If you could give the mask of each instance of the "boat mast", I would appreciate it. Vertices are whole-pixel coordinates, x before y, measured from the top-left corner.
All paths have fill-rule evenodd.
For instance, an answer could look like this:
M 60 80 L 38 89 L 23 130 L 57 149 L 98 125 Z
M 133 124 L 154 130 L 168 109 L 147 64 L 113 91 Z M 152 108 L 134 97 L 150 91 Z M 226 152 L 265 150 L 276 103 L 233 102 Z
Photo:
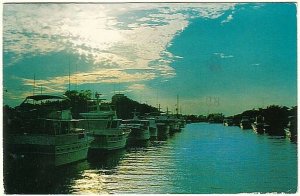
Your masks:
M 78 87 L 77 75 L 78 71 L 77 66 L 78 66 L 76 62 L 76 72 L 75 76 L 76 82 L 76 91 L 78 90 L 77 86 Z
M 70 92 L 70 56 L 69 59 L 69 84 L 68 89 Z
M 103 94 L 101 94 L 97 92 L 95 94 L 97 106 L 97 111 L 101 111 L 100 110 L 101 99 L 98 98 Z
M 35 74 L 34 74 L 33 87 L 33 96 L 35 93 Z
M 179 95 L 177 93 L 177 99 L 176 112 L 177 117 L 178 117 L 179 111 L 178 112 L 179 108 Z

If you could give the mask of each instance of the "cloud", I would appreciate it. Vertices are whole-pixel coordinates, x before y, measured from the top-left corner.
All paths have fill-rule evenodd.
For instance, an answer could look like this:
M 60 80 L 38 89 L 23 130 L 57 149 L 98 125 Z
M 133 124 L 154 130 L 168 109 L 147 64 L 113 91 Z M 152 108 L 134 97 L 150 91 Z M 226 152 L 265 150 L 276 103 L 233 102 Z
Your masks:
M 143 84 L 134 84 L 130 86 L 129 85 L 128 89 L 133 90 L 144 90 L 145 89 L 145 85 Z
M 148 81 L 159 77 L 163 81 L 176 76 L 176 71 L 171 67 L 171 63 L 181 58 L 168 51 L 175 37 L 187 28 L 190 20 L 195 18 L 216 19 L 229 10 L 234 10 L 235 4 L 229 3 L 220 3 L 216 4 L 204 3 L 128 3 L 126 4 L 4 4 L 3 19 L 3 38 L 4 68 L 20 62 L 25 58 L 63 52 L 71 53 L 87 60 L 88 64 L 84 72 L 71 75 L 71 82 L 76 84 L 95 83 L 136 82 Z M 59 77 L 48 77 L 36 82 L 37 87 L 42 86 L 46 92 L 57 91 L 64 91 L 68 83 L 68 75 Z M 32 85 L 32 80 L 22 79 L 24 85 Z M 230 55 L 221 55 L 220 58 L 230 58 Z M 6 57 L 13 56 L 13 58 Z
M 83 84 L 92 83 L 123 83 L 140 82 L 154 79 L 156 77 L 154 73 L 150 72 L 133 71 L 133 73 L 127 73 L 122 70 L 114 69 L 106 70 L 98 70 L 91 72 L 77 73 L 70 75 L 70 83 L 79 85 Z M 68 86 L 69 82 L 69 77 L 67 74 L 66 76 L 54 77 L 48 78 L 44 80 L 36 80 L 24 78 L 19 78 L 25 86 L 33 86 L 34 82 L 36 88 L 39 89 L 42 87 L 44 93 L 62 92 L 66 91 L 66 87 Z M 133 86 L 131 89 L 134 87 L 142 87 L 141 86 Z
M 256 3 L 252 4 L 254 9 L 259 9 L 265 6 L 265 3 Z
M 226 19 L 221 22 L 221 24 L 227 23 L 231 21 L 233 19 L 233 15 L 231 14 L 229 15 L 228 15 Z
M 4 4 L 4 52 L 14 52 L 19 58 L 19 59 L 27 55 L 40 55 L 55 51 L 68 50 L 92 58 L 95 64 L 106 62 L 118 67 L 139 66 L 145 67 L 151 62 L 162 58 L 161 53 L 167 50 L 168 45 L 177 33 L 182 32 L 189 24 L 188 19 L 193 17 L 216 18 L 222 15 L 224 11 L 234 8 L 234 4 L 165 4 L 146 3 L 144 4 L 126 4 L 126 8 L 123 4 L 16 4 Z M 124 15 L 130 13 L 135 20 L 129 21 L 124 20 Z M 136 13 L 147 9 L 151 14 L 145 13 L 139 17 Z M 147 25 L 154 21 L 158 24 L 155 27 Z
M 226 55 L 223 53 L 214 53 L 215 55 L 221 58 L 232 58 L 235 56 L 231 55 Z

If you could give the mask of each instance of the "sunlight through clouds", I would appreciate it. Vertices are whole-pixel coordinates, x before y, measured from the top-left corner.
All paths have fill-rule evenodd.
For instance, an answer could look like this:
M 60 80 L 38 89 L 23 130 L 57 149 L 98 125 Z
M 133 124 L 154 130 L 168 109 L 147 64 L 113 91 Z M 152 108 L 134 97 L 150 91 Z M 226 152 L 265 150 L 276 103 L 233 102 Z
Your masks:
M 93 57 L 95 65 L 111 58 L 112 64 L 116 64 L 121 68 L 128 66 L 148 67 L 149 62 L 162 58 L 161 53 L 167 50 L 167 47 L 175 35 L 187 27 L 190 15 L 179 13 L 190 9 L 197 12 L 196 17 L 208 17 L 215 18 L 221 15 L 224 10 L 231 9 L 231 4 L 218 5 L 204 4 L 172 4 L 171 6 L 167 4 L 156 4 L 151 4 L 63 4 L 21 4 L 15 5 L 11 4 L 5 5 L 4 18 L 4 52 L 12 52 L 18 55 L 27 55 L 42 54 L 54 51 L 59 51 L 63 49 Z M 139 10 L 148 10 L 154 12 L 155 14 L 144 15 L 140 17 L 136 16 L 136 20 L 128 21 L 125 14 L 130 13 L 133 15 Z M 149 23 L 154 21 L 158 22 L 156 26 L 148 26 Z M 123 24 L 123 27 L 132 27 L 129 29 L 123 28 L 118 24 Z M 127 50 L 131 51 L 133 55 L 128 55 Z
M 70 83 L 80 85 L 80 84 L 97 83 L 120 83 L 118 82 L 126 83 L 140 81 L 145 81 L 149 80 L 154 79 L 155 75 L 152 73 L 140 73 L 138 72 L 129 74 L 121 70 L 111 69 L 110 70 L 106 69 L 106 70 L 91 72 L 72 74 L 70 77 Z M 65 90 L 65 84 L 68 84 L 69 80 L 69 76 L 62 77 L 56 77 L 44 80 L 35 80 L 35 86 L 38 88 L 42 87 L 52 91 L 61 92 Z M 22 79 L 24 85 L 29 86 L 33 86 L 34 80 L 32 79 L 26 79 Z M 136 84 L 131 87 L 140 87 L 145 86 Z
M 156 79 L 163 81 L 176 76 L 176 70 L 170 65 L 181 57 L 171 54 L 168 49 L 172 44 L 172 40 L 186 29 L 190 23 L 190 19 L 199 17 L 213 19 L 220 17 L 228 10 L 233 10 L 236 4 L 200 4 L 194 3 L 190 4 L 146 3 L 137 4 L 133 3 L 117 4 L 54 4 L 4 4 L 3 33 L 3 50 L 5 56 L 4 67 L 23 63 L 26 58 L 30 60 L 37 56 L 41 58 L 56 53 L 63 53 L 68 60 L 68 55 L 75 55 L 79 59 L 85 59 L 85 68 L 78 73 L 71 73 L 71 82 L 79 85 L 91 83 L 132 83 L 127 90 L 138 87 L 135 83 L 150 81 Z M 68 83 L 68 76 L 64 71 L 65 75 L 45 77 L 35 82 L 38 87 L 42 85 L 46 93 L 57 92 L 64 92 Z M 20 76 L 15 72 L 15 80 L 29 87 L 33 81 L 26 76 Z M 139 87 L 146 86 L 141 83 Z

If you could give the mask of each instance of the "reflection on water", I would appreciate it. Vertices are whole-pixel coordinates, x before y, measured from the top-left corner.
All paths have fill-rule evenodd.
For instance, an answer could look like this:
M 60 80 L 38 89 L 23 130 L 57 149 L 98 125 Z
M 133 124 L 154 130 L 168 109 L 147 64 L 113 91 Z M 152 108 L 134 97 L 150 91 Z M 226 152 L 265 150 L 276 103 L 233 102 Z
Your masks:
M 152 141 L 146 145 L 132 146 L 126 149 L 107 153 L 97 153 L 89 156 L 87 160 L 50 170 L 43 170 L 27 169 L 21 166 L 16 167 L 12 165 L 5 167 L 5 188 L 7 193 L 55 194 L 56 193 L 92 194 L 119 193 L 210 193 L 277 192 L 295 193 L 297 189 L 297 145 L 283 138 L 258 135 L 249 130 L 242 130 L 237 127 L 225 127 L 221 125 L 200 123 L 202 124 L 190 124 L 181 132 L 173 135 L 165 141 Z

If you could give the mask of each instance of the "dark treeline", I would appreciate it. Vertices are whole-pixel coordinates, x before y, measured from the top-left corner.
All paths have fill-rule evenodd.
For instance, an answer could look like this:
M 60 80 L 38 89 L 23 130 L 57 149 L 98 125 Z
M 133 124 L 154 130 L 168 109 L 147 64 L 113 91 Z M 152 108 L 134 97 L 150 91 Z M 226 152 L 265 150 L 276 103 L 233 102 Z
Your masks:
M 191 123 L 196 122 L 222 123 L 225 118 L 229 118 L 233 120 L 234 125 L 238 126 L 243 117 L 247 117 L 251 122 L 254 122 L 256 117 L 260 116 L 264 117 L 264 122 L 269 125 L 270 125 L 269 134 L 274 135 L 284 135 L 284 129 L 288 124 L 292 116 L 297 120 L 297 106 L 290 108 L 284 106 L 272 105 L 265 108 L 263 108 L 248 110 L 236 115 L 225 117 L 222 113 L 218 113 L 210 114 L 206 116 L 202 115 L 183 115 L 186 121 Z M 113 96 L 111 101 L 106 101 L 105 104 L 110 104 L 115 107 L 118 118 L 125 119 L 129 119 L 133 117 L 133 112 L 135 111 L 142 115 L 153 112 L 157 113 L 160 110 L 156 108 L 147 104 L 142 104 L 136 101 L 130 99 L 122 94 L 117 94 Z M 67 91 L 63 94 L 68 97 L 71 108 L 72 113 L 74 118 L 80 118 L 79 113 L 88 111 L 87 104 L 88 100 L 92 99 L 93 95 L 92 91 L 88 90 L 84 90 L 78 91 L 73 90 L 71 91 Z M 17 116 L 18 112 L 18 106 L 14 108 L 5 105 L 3 109 L 4 127 L 5 128 L 9 120 L 13 119 Z
M 233 119 L 234 126 L 235 125 L 239 125 L 240 122 L 243 117 L 245 117 L 249 118 L 251 122 L 254 122 L 256 117 L 258 116 L 262 116 L 264 118 L 264 122 L 271 127 L 268 130 L 268 134 L 273 135 L 284 135 L 284 128 L 287 127 L 291 117 L 297 118 L 297 106 L 295 106 L 291 108 L 285 106 L 271 105 L 266 108 L 262 108 L 250 110 L 245 111 L 240 114 L 228 117 L 229 118 Z
M 116 108 L 116 111 L 118 118 L 125 119 L 129 119 L 133 117 L 133 112 L 137 112 L 141 115 L 145 115 L 145 114 L 154 112 L 156 113 L 160 111 L 156 108 L 147 104 L 142 104 L 136 101 L 130 99 L 122 94 L 117 94 L 112 97 L 112 106 L 113 104 Z
M 147 113 L 156 112 L 160 111 L 156 108 L 146 104 L 142 104 L 136 101 L 130 99 L 122 94 L 117 94 L 113 96 L 111 101 L 109 100 L 103 102 L 106 104 L 110 104 L 115 107 L 118 118 L 124 119 L 128 119 L 133 117 L 133 112 L 136 111 L 141 115 L 145 115 Z M 63 94 L 69 98 L 67 105 L 71 107 L 71 111 L 74 118 L 80 118 L 79 113 L 88 112 L 88 100 L 90 100 L 94 97 L 92 91 L 88 90 L 83 90 L 79 91 L 73 90 L 71 91 L 67 91 Z M 17 117 L 19 112 L 19 106 L 14 107 L 14 108 L 7 105 L 6 104 L 3 108 L 4 127 L 6 127 L 8 121 Z
M 116 111 L 118 118 L 125 119 L 129 119 L 133 117 L 133 112 L 135 111 L 139 113 L 140 115 L 144 115 L 147 113 L 154 112 L 158 112 L 158 109 L 149 105 L 145 104 L 142 104 L 136 101 L 130 99 L 124 95 L 122 94 L 117 94 L 113 96 L 111 101 L 105 101 L 106 104 L 111 104 L 116 110 Z M 88 111 L 87 105 L 87 101 L 91 99 L 93 95 L 93 93 L 89 90 L 85 90 L 77 91 L 74 90 L 70 91 L 66 91 L 65 94 L 70 100 L 71 110 L 74 117 L 75 118 L 80 118 L 79 113 Z
M 213 113 L 211 114 L 206 115 L 208 116 L 202 115 L 198 115 L 200 116 L 194 115 L 184 115 L 184 116 L 187 121 L 188 122 L 192 123 L 201 122 L 205 122 L 218 123 L 222 123 L 225 117 L 224 116 L 222 113 Z
M 271 105 L 266 108 L 261 108 L 257 109 L 247 110 L 239 114 L 234 115 L 225 117 L 222 113 L 218 113 L 208 114 L 207 116 L 201 115 L 198 116 L 194 115 L 185 115 L 187 122 L 203 122 L 218 123 L 222 123 L 226 119 L 232 119 L 234 126 L 239 126 L 242 119 L 245 118 L 249 119 L 252 124 L 256 119 L 259 116 L 263 117 L 265 123 L 270 126 L 267 133 L 270 135 L 285 135 L 284 127 L 285 129 L 293 118 L 294 123 L 297 123 L 297 106 L 290 108 L 285 106 Z M 294 125 L 296 127 L 298 126 Z

